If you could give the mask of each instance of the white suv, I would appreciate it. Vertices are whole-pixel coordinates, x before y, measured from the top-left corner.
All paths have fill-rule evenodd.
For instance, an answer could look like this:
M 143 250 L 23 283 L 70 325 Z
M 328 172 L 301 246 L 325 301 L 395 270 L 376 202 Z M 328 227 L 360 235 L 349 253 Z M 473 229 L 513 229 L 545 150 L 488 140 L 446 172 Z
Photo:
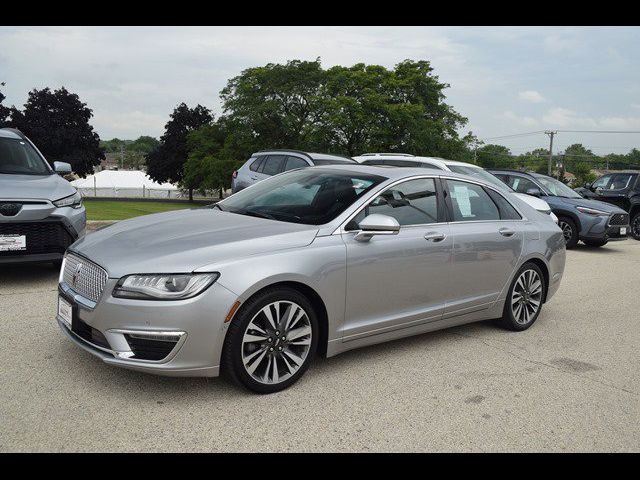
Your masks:
M 558 219 L 553 213 L 547 202 L 537 197 L 530 195 L 516 192 L 506 185 L 499 179 L 493 175 L 477 165 L 435 157 L 426 157 L 400 153 L 366 153 L 352 158 L 360 163 L 370 165 L 386 165 L 400 167 L 420 167 L 441 170 L 478 177 L 486 182 L 491 184 L 518 197 L 540 212 L 550 215 L 553 220 L 558 224 Z

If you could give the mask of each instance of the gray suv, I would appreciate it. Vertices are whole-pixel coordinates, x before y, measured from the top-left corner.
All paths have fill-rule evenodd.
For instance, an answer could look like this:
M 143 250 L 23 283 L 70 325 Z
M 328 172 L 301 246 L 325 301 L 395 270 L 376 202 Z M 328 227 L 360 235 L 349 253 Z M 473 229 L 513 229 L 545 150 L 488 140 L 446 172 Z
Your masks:
M 252 154 L 251 158 L 238 170 L 233 172 L 232 181 L 232 192 L 235 193 L 253 184 L 277 174 L 287 171 L 312 166 L 320 166 L 332 164 L 356 164 L 357 162 L 351 158 L 332 154 L 311 153 L 294 150 L 266 150 Z
M 86 225 L 86 214 L 80 194 L 70 183 L 57 174 L 71 173 L 70 164 L 62 162 L 55 162 L 53 170 L 44 157 L 30 140 L 18 130 L 4 128 L 0 130 L 0 264 L 31 262 L 47 262 L 60 263 L 67 247 L 84 234 Z

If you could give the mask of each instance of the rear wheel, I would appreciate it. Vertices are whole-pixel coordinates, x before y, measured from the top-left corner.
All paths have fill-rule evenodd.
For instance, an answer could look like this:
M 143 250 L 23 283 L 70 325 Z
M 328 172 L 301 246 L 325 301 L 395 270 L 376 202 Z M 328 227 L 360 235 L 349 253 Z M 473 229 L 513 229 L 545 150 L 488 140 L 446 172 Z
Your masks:
M 223 369 L 236 383 L 258 393 L 272 393 L 285 389 L 294 383 L 303 375 L 315 353 L 319 334 L 317 318 L 311 304 L 306 297 L 296 290 L 285 287 L 275 287 L 264 291 L 245 303 L 231 322 L 225 343 L 223 362 Z
M 584 242 L 587 246 L 592 247 L 601 247 L 607 244 L 609 242 L 606 240 L 584 240 Z
M 525 263 L 518 271 L 509 289 L 503 312 L 503 316 L 500 321 L 501 325 L 509 330 L 520 331 L 525 330 L 531 326 L 537 319 L 541 310 L 546 287 L 544 276 L 540 268 L 535 263 Z
M 639 240 L 640 240 L 640 210 L 639 210 L 634 213 L 634 214 L 631 220 L 631 234 L 634 239 Z
M 577 245 L 578 241 L 578 231 L 577 226 L 571 218 L 567 217 L 559 217 L 559 221 L 558 224 L 561 229 L 563 233 L 566 244 L 567 249 L 573 248 Z

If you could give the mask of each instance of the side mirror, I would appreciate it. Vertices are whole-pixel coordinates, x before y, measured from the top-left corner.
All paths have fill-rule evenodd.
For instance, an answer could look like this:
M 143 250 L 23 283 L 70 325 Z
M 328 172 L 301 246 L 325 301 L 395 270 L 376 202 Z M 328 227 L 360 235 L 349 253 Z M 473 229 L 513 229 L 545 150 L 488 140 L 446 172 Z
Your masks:
M 371 214 L 364 218 L 359 224 L 360 229 L 356 234 L 354 238 L 356 241 L 365 242 L 369 241 L 374 235 L 396 235 L 400 230 L 400 226 L 398 222 L 395 218 L 386 215 L 376 214 Z
M 69 163 L 56 161 L 55 163 L 54 161 L 54 168 L 55 172 L 61 175 L 70 174 L 72 171 L 71 166 Z
M 529 195 L 536 197 L 541 197 L 542 195 L 541 189 L 533 187 L 526 190 L 526 194 Z

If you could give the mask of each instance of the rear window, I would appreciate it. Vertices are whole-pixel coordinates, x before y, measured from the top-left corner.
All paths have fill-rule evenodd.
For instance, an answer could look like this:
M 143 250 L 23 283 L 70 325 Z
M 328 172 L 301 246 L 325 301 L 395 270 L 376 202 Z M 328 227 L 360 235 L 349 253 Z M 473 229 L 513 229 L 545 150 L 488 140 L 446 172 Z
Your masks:
M 257 172 L 261 171 L 260 170 L 261 165 L 266 157 L 262 156 L 260 157 L 258 157 L 250 166 L 250 170 Z

